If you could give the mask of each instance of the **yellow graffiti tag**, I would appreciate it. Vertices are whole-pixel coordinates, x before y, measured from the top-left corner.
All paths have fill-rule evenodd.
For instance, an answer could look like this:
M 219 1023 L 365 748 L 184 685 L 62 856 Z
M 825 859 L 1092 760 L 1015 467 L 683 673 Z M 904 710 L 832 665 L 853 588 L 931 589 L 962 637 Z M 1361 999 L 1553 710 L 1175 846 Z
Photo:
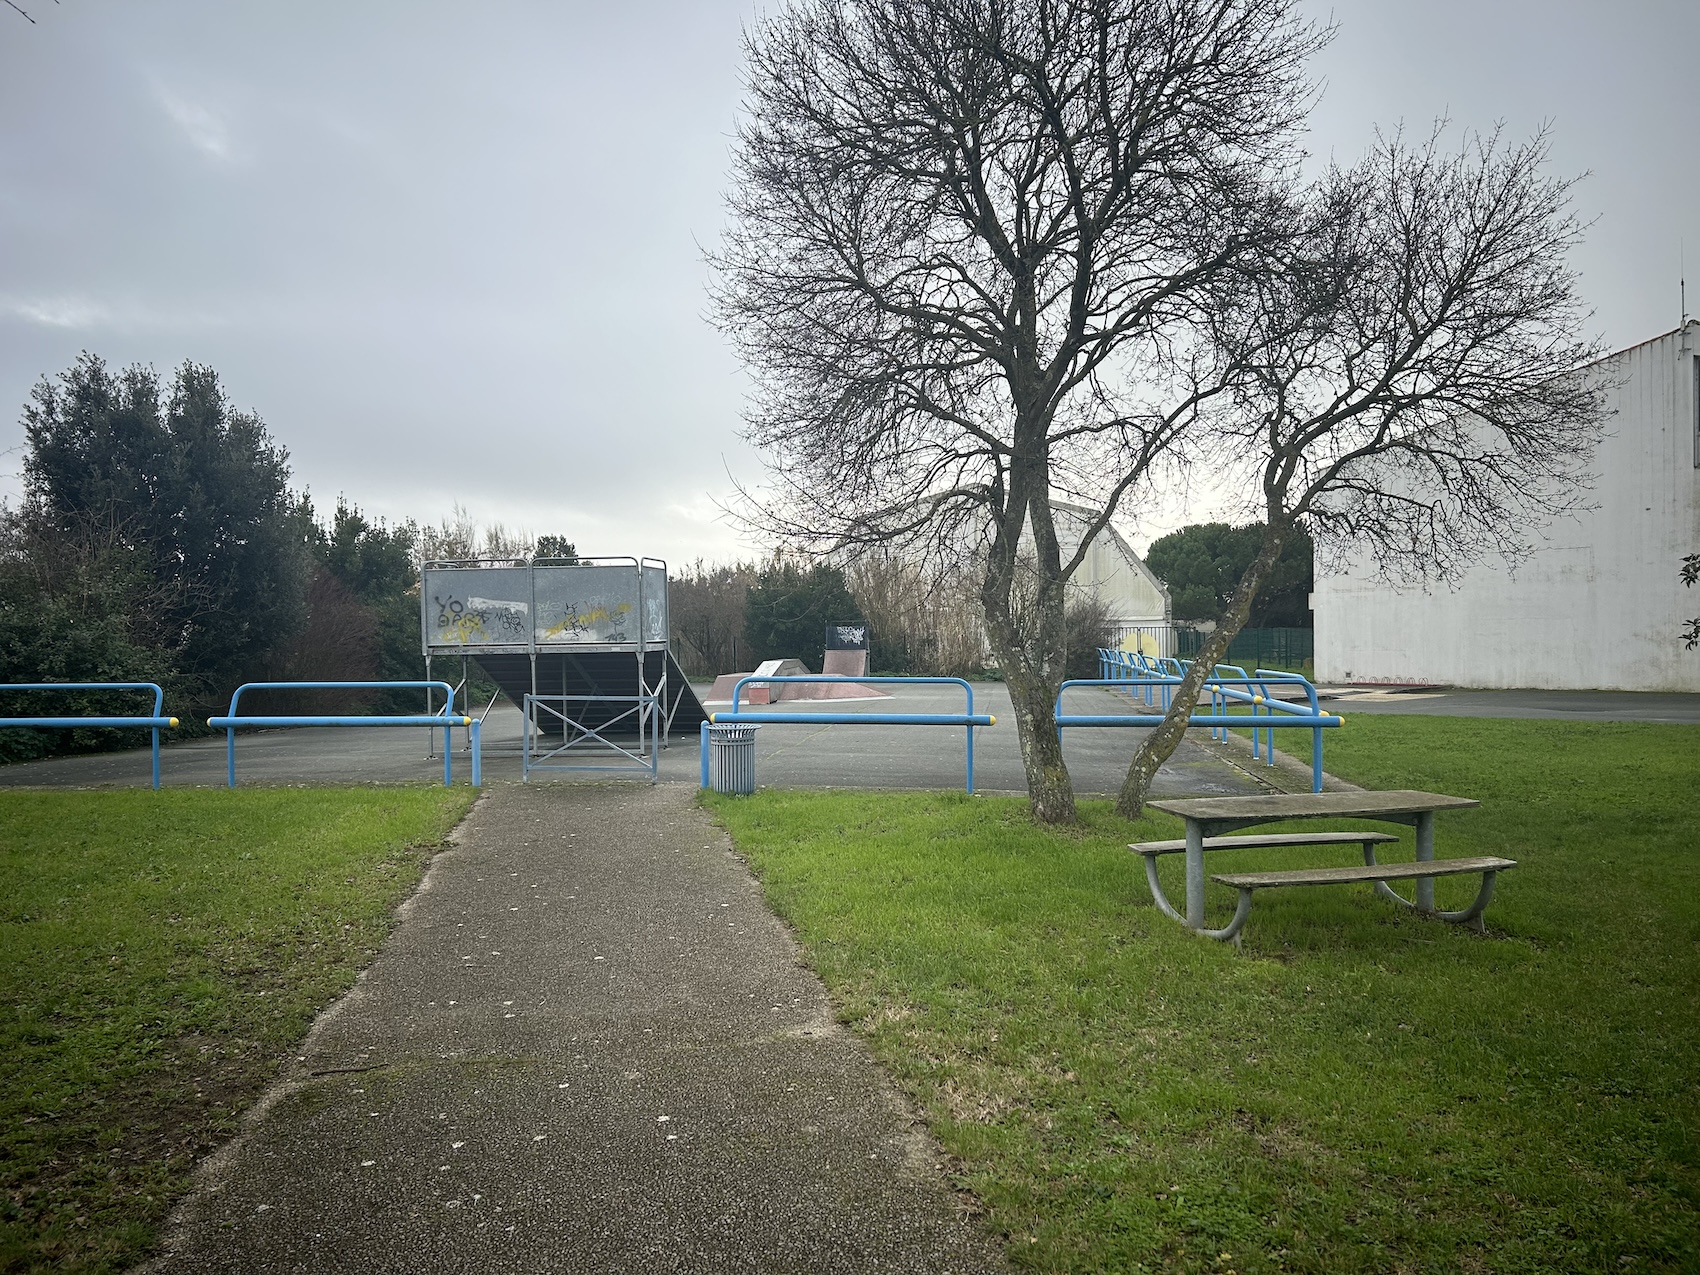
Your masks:
M 451 618 L 439 617 L 439 637 L 442 642 L 466 644 L 482 638 L 485 632 L 482 614 L 470 612 Z
M 543 632 L 544 639 L 556 638 L 570 633 L 575 634 L 587 633 L 593 626 L 614 622 L 630 613 L 633 608 L 631 603 L 622 603 L 611 609 L 605 606 L 598 607 L 586 612 L 571 612 Z

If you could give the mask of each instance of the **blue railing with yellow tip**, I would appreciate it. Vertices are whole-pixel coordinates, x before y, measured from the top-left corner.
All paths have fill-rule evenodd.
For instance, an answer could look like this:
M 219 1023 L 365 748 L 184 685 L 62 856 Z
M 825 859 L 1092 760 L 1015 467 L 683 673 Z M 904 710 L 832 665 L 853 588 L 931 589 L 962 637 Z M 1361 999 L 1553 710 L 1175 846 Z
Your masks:
M 701 788 L 709 787 L 709 724 L 878 725 L 961 726 L 966 728 L 966 791 L 974 792 L 974 728 L 996 725 L 995 715 L 974 713 L 972 685 L 964 679 L 953 677 L 838 676 L 832 675 L 788 676 L 761 676 L 752 674 L 739 680 L 734 687 L 731 711 L 711 713 L 701 727 Z M 758 713 L 743 711 L 738 708 L 746 686 L 753 682 L 765 685 L 794 683 L 872 685 L 957 685 L 965 690 L 965 712 L 958 714 L 858 712 L 776 712 Z
M 1188 720 L 1189 727 L 1207 727 L 1214 738 L 1226 740 L 1232 728 L 1251 728 L 1253 757 L 1274 766 L 1274 728 L 1312 730 L 1312 792 L 1323 790 L 1323 730 L 1344 725 L 1341 715 L 1322 713 L 1314 685 L 1300 674 L 1258 668 L 1250 674 L 1238 666 L 1217 665 L 1203 684 L 1201 694 L 1209 696 L 1210 710 L 1201 713 L 1196 707 Z M 1163 722 L 1175 690 L 1191 666 L 1185 660 L 1144 656 L 1135 652 L 1099 649 L 1101 678 L 1064 681 L 1055 705 L 1058 729 L 1070 727 L 1153 727 Z M 1164 711 L 1150 714 L 1063 714 L 1063 691 L 1083 685 L 1123 691 L 1144 704 Z M 1302 688 L 1306 704 L 1289 703 L 1273 693 L 1280 687 Z M 1250 706 L 1249 714 L 1234 714 L 1235 706 Z
M 235 731 L 241 727 L 362 727 L 421 726 L 444 729 L 444 786 L 452 786 L 452 729 L 459 726 L 468 730 L 471 762 L 471 786 L 481 786 L 481 722 L 475 717 L 452 713 L 454 690 L 443 681 L 327 681 L 323 682 L 259 682 L 240 685 L 233 694 L 227 715 L 207 719 L 210 727 L 227 732 L 228 787 L 236 787 Z M 392 715 L 240 715 L 237 710 L 243 693 L 259 690 L 328 690 L 333 689 L 442 689 L 445 696 L 445 707 L 440 713 Z
M 35 692 L 50 691 L 152 691 L 154 699 L 152 715 L 50 716 L 0 718 L 0 728 L 51 728 L 64 729 L 93 728 L 146 728 L 151 730 L 152 788 L 160 788 L 160 730 L 178 727 L 178 718 L 163 715 L 163 689 L 157 684 L 149 682 L 61 682 L 61 683 L 0 684 L 0 692 L 29 691 Z

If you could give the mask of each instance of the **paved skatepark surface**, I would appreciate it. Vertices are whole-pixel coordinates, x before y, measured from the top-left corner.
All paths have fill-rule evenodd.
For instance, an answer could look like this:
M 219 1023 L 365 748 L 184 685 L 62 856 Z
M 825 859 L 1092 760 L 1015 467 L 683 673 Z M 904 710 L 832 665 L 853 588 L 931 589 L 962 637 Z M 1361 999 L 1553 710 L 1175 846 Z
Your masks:
M 965 777 L 965 729 L 954 727 L 772 725 L 763 725 L 757 735 L 757 782 L 763 786 L 892 789 L 961 788 Z M 237 745 L 238 783 L 323 784 L 441 782 L 441 733 L 418 728 L 290 728 L 240 733 Z M 64 758 L 0 767 L 0 786 L 135 786 L 149 783 L 149 761 L 145 750 Z M 976 792 L 1025 794 L 1026 787 L 1008 692 L 1000 683 L 975 686 L 975 711 L 996 715 L 999 725 L 975 730 Z M 1116 794 L 1143 731 L 1134 727 L 1065 730 L 1064 751 L 1078 793 Z M 1154 792 L 1160 796 L 1252 794 L 1263 790 L 1256 782 L 1189 738 L 1159 773 Z M 226 783 L 226 746 L 223 734 L 171 744 L 162 750 L 162 782 L 168 786 L 218 786 Z M 504 705 L 490 712 L 483 726 L 484 774 L 487 783 L 520 779 L 520 712 Z M 901 687 L 892 699 L 833 705 L 833 712 L 963 712 L 960 687 Z M 674 737 L 661 756 L 660 779 L 696 784 L 700 775 L 699 737 L 694 730 Z M 1070 691 L 1069 711 L 1133 712 L 1127 697 L 1086 688 Z M 455 733 L 455 783 L 465 783 L 470 771 L 463 730 Z M 609 775 L 543 771 L 533 774 L 533 782 L 562 778 L 604 780 Z M 822 711 L 819 703 L 763 708 L 774 715 Z M 1293 742 L 1308 755 L 1308 737 Z
M 856 1038 L 833 1020 L 829 1000 L 784 927 L 765 908 L 758 885 L 684 785 L 553 785 L 496 787 L 462 826 L 461 843 L 437 857 L 394 934 L 354 991 L 321 1017 L 282 1081 L 257 1108 L 244 1134 L 207 1163 L 149 1270 L 164 1272 L 978 1272 L 1006 1270 L 998 1245 L 964 1214 L 934 1143 Z

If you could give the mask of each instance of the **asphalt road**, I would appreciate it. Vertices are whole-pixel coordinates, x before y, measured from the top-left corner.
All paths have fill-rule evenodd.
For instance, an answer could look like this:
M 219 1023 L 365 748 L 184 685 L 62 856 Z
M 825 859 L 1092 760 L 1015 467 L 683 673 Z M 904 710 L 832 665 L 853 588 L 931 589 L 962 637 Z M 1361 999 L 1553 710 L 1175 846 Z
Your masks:
M 1442 688 L 1409 691 L 1358 687 L 1319 687 L 1319 695 L 1332 711 L 1530 719 L 1621 721 L 1700 724 L 1700 694 L 1599 691 L 1486 690 Z

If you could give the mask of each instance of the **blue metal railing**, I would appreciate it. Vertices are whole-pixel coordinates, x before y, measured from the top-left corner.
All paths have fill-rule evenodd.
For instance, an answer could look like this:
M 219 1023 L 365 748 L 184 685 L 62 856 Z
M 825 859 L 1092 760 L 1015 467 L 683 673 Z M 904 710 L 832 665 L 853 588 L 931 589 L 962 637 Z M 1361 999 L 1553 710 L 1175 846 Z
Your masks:
M 178 718 L 162 716 L 163 690 L 159 685 L 151 682 L 78 682 L 71 683 L 0 684 L 0 692 L 25 691 L 152 691 L 154 698 L 153 715 L 111 716 L 49 716 L 14 718 L 0 718 L 0 728 L 18 727 L 72 729 L 81 728 L 151 728 L 152 788 L 160 788 L 160 729 L 178 727 Z
M 244 684 L 234 691 L 227 716 L 208 718 L 209 727 L 227 731 L 228 787 L 236 787 L 235 737 L 237 727 L 303 727 L 314 726 L 351 727 L 422 726 L 444 729 L 444 785 L 452 787 L 452 728 L 458 726 L 468 729 L 471 761 L 471 785 L 481 787 L 481 723 L 475 718 L 452 713 L 454 691 L 443 681 L 328 681 L 324 682 L 260 682 Z M 239 698 L 246 692 L 258 690 L 388 689 L 442 689 L 446 698 L 442 713 L 397 715 L 238 715 Z
M 855 677 L 824 675 L 770 677 L 751 674 L 739 680 L 734 687 L 731 712 L 710 713 L 700 729 L 701 750 L 701 788 L 709 787 L 709 724 L 909 725 L 958 726 L 966 727 L 966 791 L 974 792 L 974 728 L 996 725 L 995 715 L 973 713 L 973 686 L 964 679 L 952 677 Z M 764 685 L 792 683 L 876 685 L 883 684 L 914 685 L 960 685 L 967 698 L 963 714 L 785 712 L 779 713 L 752 713 L 739 711 L 739 701 L 746 685 L 755 681 Z
M 1323 763 L 1322 729 L 1343 726 L 1343 717 L 1321 712 L 1314 685 L 1301 675 L 1257 668 L 1250 676 L 1238 666 L 1218 665 L 1203 684 L 1202 692 L 1210 697 L 1209 712 L 1194 711 L 1188 721 L 1189 727 L 1209 727 L 1213 738 L 1226 739 L 1231 728 L 1251 728 L 1253 757 L 1274 765 L 1274 728 L 1302 728 L 1312 730 L 1312 791 L 1322 791 Z M 1100 649 L 1101 678 L 1064 681 L 1061 687 L 1094 686 L 1125 691 L 1148 706 L 1170 707 L 1174 691 L 1191 665 L 1173 658 L 1152 659 L 1135 653 Z M 1156 726 L 1164 720 L 1164 714 L 1063 715 L 1061 690 L 1056 703 L 1057 727 Z M 1303 707 L 1277 699 L 1272 689 L 1281 686 L 1302 687 L 1308 704 Z M 1231 710 L 1238 705 L 1250 706 L 1250 715 L 1236 715 Z

